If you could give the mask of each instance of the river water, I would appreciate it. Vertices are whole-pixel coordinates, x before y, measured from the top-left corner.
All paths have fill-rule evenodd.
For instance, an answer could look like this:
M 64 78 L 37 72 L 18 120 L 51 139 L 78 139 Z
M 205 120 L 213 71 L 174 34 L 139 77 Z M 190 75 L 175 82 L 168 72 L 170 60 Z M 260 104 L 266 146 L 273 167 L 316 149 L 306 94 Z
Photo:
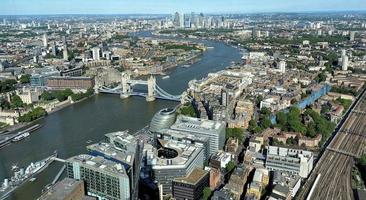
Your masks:
M 161 100 L 157 100 L 153 102 L 146 102 L 144 98 L 138 97 L 132 97 L 124 100 L 120 99 L 118 95 L 112 95 L 100 94 L 86 100 L 58 111 L 37 122 L 43 127 L 35 131 L 27 139 L 0 149 L 0 182 L 6 177 L 12 176 L 11 167 L 14 163 L 20 166 L 25 166 L 31 163 L 42 159 L 50 155 L 57 149 L 60 158 L 67 158 L 82 153 L 86 153 L 86 146 L 88 142 L 97 142 L 104 139 L 104 134 L 114 131 L 125 130 L 135 131 L 141 129 L 149 123 L 153 115 L 160 109 L 177 105 L 177 102 Z M 204 53 L 199 61 L 188 68 L 178 67 L 169 71 L 170 79 L 165 79 L 157 78 L 157 84 L 163 89 L 172 94 L 179 94 L 187 88 L 188 81 L 194 79 L 199 79 L 206 76 L 210 72 L 214 72 L 223 69 L 231 64 L 232 61 L 239 62 L 241 57 L 240 51 L 221 42 L 192 39 L 185 39 L 203 43 L 207 46 L 214 47 Z M 27 200 L 36 199 L 41 193 L 42 188 L 51 182 L 63 164 L 54 162 L 48 168 L 38 175 L 34 182 L 28 182 L 14 192 L 8 199 L 11 200 Z M 140 32 L 134 35 L 144 37 L 153 37 L 150 32 Z

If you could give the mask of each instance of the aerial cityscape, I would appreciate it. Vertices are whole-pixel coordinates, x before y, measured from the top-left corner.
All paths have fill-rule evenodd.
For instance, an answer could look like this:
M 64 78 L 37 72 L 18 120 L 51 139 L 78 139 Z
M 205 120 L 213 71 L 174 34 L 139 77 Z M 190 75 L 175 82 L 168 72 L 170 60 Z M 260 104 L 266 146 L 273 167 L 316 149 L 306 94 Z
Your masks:
M 291 200 L 366 200 L 366 0 L 310 0 L 304 1 L 274 0 L 196 0 L 178 1 L 120 0 L 90 1 L 76 0 L 3 0 L 0 7 L 0 200 Z

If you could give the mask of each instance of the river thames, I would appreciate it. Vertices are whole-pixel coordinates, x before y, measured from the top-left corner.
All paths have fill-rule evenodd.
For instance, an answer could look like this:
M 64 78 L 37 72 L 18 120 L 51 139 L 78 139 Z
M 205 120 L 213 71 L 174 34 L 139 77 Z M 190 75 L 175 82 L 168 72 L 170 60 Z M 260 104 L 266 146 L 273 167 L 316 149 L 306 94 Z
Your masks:
M 4 178 L 12 176 L 11 167 L 14 163 L 20 166 L 25 166 L 31 163 L 42 159 L 50 155 L 56 150 L 60 158 L 67 158 L 82 153 L 86 153 L 86 147 L 90 142 L 95 143 L 104 139 L 104 134 L 115 131 L 128 130 L 131 132 L 138 130 L 149 124 L 152 117 L 157 111 L 163 108 L 176 106 L 177 102 L 161 100 L 157 100 L 153 102 L 146 102 L 144 98 L 134 97 L 122 100 L 118 95 L 114 95 L 98 94 L 86 100 L 58 111 L 37 122 L 43 126 L 34 132 L 26 139 L 18 143 L 10 145 L 0 149 L 0 183 Z M 213 48 L 204 52 L 199 61 L 188 68 L 178 67 L 173 69 L 168 73 L 171 78 L 165 79 L 157 78 L 157 84 L 166 91 L 174 95 L 182 93 L 187 87 L 190 80 L 205 77 L 208 73 L 218 71 L 228 66 L 233 62 L 240 62 L 241 54 L 240 50 L 222 42 L 214 41 L 191 39 L 184 39 L 202 43 Z M 38 175 L 35 181 L 26 183 L 9 196 L 8 200 L 21 200 L 36 199 L 41 193 L 43 187 L 52 181 L 63 164 L 54 162 L 48 168 Z M 153 36 L 148 32 L 136 33 L 136 36 Z

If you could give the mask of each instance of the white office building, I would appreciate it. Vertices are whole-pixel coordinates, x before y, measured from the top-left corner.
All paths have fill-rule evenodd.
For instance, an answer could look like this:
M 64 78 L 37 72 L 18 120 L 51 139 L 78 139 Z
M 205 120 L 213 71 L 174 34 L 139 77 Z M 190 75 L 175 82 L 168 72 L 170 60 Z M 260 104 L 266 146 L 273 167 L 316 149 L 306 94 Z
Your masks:
M 307 178 L 313 168 L 313 162 L 314 156 L 312 152 L 298 149 L 291 149 L 282 147 L 272 146 L 268 146 L 267 149 L 266 168 L 272 171 L 289 172 L 287 173 L 298 175 L 303 178 Z

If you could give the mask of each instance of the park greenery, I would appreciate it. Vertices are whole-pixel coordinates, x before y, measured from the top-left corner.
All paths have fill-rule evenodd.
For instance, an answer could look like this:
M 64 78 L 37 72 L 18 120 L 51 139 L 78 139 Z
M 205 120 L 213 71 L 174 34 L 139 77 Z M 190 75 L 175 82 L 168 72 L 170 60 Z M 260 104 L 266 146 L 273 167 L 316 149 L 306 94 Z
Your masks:
M 14 109 L 24 107 L 25 105 L 21 99 L 18 95 L 12 95 L 10 99 L 11 99 L 10 106 L 10 107 Z
M 0 105 L 1 109 L 7 110 L 11 108 L 11 106 L 8 100 L 4 98 L 1 98 L 0 101 Z
M 17 83 L 17 81 L 12 79 L 7 79 L 9 80 L 0 81 L 0 93 L 3 93 L 15 90 L 15 86 Z
M 308 137 L 313 138 L 318 134 L 322 134 L 324 140 L 329 137 L 335 128 L 335 124 L 329 121 L 323 116 L 311 109 L 306 109 L 302 115 L 299 109 L 295 107 L 291 107 L 287 113 L 283 112 L 277 112 L 276 117 L 277 124 L 275 125 L 283 131 L 287 131 L 300 132 Z M 305 125 L 302 121 L 303 116 L 308 116 L 313 120 Z M 291 144 L 296 144 L 296 138 L 293 140 L 286 141 L 286 143 Z
M 74 93 L 71 89 L 67 89 L 59 91 L 46 91 L 42 93 L 41 98 L 44 101 L 50 101 L 56 99 L 61 102 L 67 100 L 69 96 L 70 96 L 73 101 L 77 101 L 91 96 L 94 94 L 94 90 L 91 88 L 89 88 L 85 93 L 82 92 L 78 93 Z
M 56 99 L 61 102 L 61 101 L 65 101 L 68 97 L 72 95 L 73 93 L 71 89 L 64 89 L 66 90 L 56 91 L 46 91 L 41 94 L 41 99 L 45 101 L 48 101 Z
M 21 84 L 25 84 L 30 83 L 30 79 L 31 75 L 29 74 L 25 74 L 21 76 L 19 80 L 19 81 Z
M 338 98 L 334 101 L 336 101 L 336 103 L 341 104 L 343 106 L 345 111 L 351 106 L 352 102 L 352 100 L 340 98 Z
M 36 107 L 38 108 L 35 108 L 31 111 L 19 117 L 18 120 L 20 122 L 30 122 L 40 118 L 47 115 L 47 112 L 45 111 L 46 110 L 40 107 Z
M 178 113 L 183 115 L 192 117 L 196 117 L 196 113 L 194 108 L 192 104 L 191 103 L 187 103 L 183 105 L 183 107 L 182 105 L 178 111 Z
M 243 138 L 244 134 L 242 129 L 238 128 L 227 128 L 226 131 L 226 139 L 231 138 L 229 137 L 233 138 L 238 139 L 238 140 L 240 144 L 243 140 Z
M 79 92 L 81 93 L 75 93 L 71 95 L 72 102 L 73 101 L 78 101 L 84 98 L 86 98 L 92 96 L 94 94 L 94 90 L 91 88 L 89 88 L 85 93 Z

